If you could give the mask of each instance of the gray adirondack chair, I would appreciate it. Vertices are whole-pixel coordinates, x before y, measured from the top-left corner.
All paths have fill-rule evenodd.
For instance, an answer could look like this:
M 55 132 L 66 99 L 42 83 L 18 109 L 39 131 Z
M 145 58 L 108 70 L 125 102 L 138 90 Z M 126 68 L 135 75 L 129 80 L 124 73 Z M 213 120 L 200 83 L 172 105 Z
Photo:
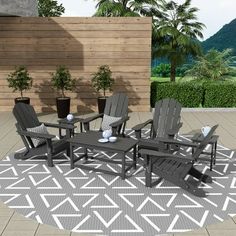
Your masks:
M 113 129 L 112 130 L 113 135 L 120 135 L 124 136 L 124 134 L 126 123 L 129 119 L 128 114 L 128 98 L 126 94 L 121 93 L 117 93 L 117 94 L 110 96 L 112 97 L 107 98 L 105 107 L 104 112 L 105 113 L 98 114 L 88 118 L 84 119 L 82 122 L 84 125 L 85 132 L 90 130 L 90 122 L 95 120 L 99 118 L 103 119 L 104 115 L 105 114 L 109 116 L 116 117 L 120 117 L 122 118 L 118 121 L 114 122 L 109 126 Z M 100 130 L 101 132 L 101 127 Z
M 142 143 L 141 134 L 142 129 L 146 127 L 147 125 L 151 125 L 150 138 L 156 140 L 158 145 L 158 139 L 161 138 L 166 138 L 170 139 L 175 137 L 182 125 L 180 121 L 181 117 L 180 115 L 181 111 L 181 107 L 182 107 L 180 103 L 174 99 L 170 98 L 164 98 L 166 99 L 159 100 L 155 105 L 155 111 L 153 115 L 153 119 L 150 119 L 143 123 L 137 125 L 132 128 L 135 132 L 136 138 L 140 139 L 139 148 L 142 148 L 144 144 Z M 165 145 L 162 149 L 173 148 L 175 151 L 179 147 L 175 145 Z M 149 148 L 154 148 L 155 150 L 155 148 L 154 144 Z M 159 143 L 158 149 L 160 149 L 160 145 Z M 149 145 L 145 142 L 146 144 L 144 145 Z
M 154 150 L 146 149 L 139 149 L 140 156 L 144 158 L 145 162 L 145 166 L 146 186 L 151 187 L 155 185 L 160 182 L 160 179 L 156 181 L 152 182 L 152 173 L 154 173 L 162 179 L 163 178 L 172 183 L 199 197 L 205 197 L 206 195 L 203 189 L 199 189 L 198 186 L 202 183 L 200 182 L 211 183 L 213 179 L 208 175 L 202 173 L 194 167 L 194 161 L 197 160 L 200 155 L 204 150 L 216 129 L 219 125 L 214 125 L 211 129 L 207 136 L 198 144 L 190 142 L 183 142 L 173 139 L 168 140 L 168 139 L 163 138 L 162 141 L 163 142 L 171 144 L 176 144 L 182 146 L 192 147 L 195 151 L 188 156 L 185 157 L 181 155 L 168 153 Z M 186 175 L 190 175 L 198 179 L 198 180 L 195 184 L 185 179 Z M 145 140 L 151 145 L 156 145 L 156 143 L 152 140 Z
M 38 119 L 34 108 L 30 105 L 22 103 L 17 103 L 12 110 L 17 122 L 16 125 L 17 131 L 21 138 L 25 146 L 26 150 L 23 152 L 15 153 L 14 158 L 17 159 L 21 159 L 25 160 L 34 156 L 42 155 L 47 157 L 47 163 L 49 167 L 53 167 L 53 156 L 63 151 L 66 151 L 69 157 L 69 144 L 66 139 L 56 140 L 51 140 L 56 137 L 55 135 L 32 132 L 27 131 L 27 127 L 28 128 L 39 126 L 42 124 Z M 61 129 L 66 129 L 66 138 L 69 138 L 69 134 L 73 131 L 74 126 L 70 125 L 60 124 L 44 123 L 45 126 L 50 127 Z M 46 143 L 43 144 L 37 147 L 35 147 L 33 143 L 32 138 L 40 138 L 45 139 Z

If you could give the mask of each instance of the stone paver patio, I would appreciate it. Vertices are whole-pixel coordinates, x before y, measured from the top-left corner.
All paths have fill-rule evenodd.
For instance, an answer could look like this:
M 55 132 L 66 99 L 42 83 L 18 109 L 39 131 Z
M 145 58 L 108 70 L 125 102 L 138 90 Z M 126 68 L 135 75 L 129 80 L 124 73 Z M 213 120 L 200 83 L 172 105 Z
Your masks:
M 219 126 L 216 133 L 220 136 L 218 143 L 233 150 L 236 150 L 236 111 L 228 112 L 221 111 L 215 112 L 198 112 L 182 111 L 182 118 L 183 126 L 180 131 L 181 134 L 192 134 L 198 131 L 202 126 L 209 125 L 219 124 Z M 9 236 L 13 235 L 20 236 L 34 236 L 59 235 L 63 236 L 87 235 L 89 234 L 79 234 L 57 229 L 47 225 L 41 225 L 36 222 L 24 217 L 10 209 L 1 202 L 0 203 L 0 235 L 5 236 Z M 20 139 L 16 133 L 15 124 L 14 126 L 15 120 L 10 112 L 0 112 L 0 119 L 1 128 L 0 133 L 0 157 L 1 159 L 10 153 L 23 147 L 23 145 Z M 236 217 L 232 217 L 219 224 L 214 225 L 210 225 L 205 228 L 194 231 L 174 235 L 181 235 L 185 236 L 189 235 L 200 236 L 236 236 Z M 135 124 L 142 122 L 151 117 L 151 112 L 142 113 L 134 112 L 130 114 L 130 119 L 127 125 L 127 128 L 131 128 Z M 56 122 L 57 118 L 56 114 L 39 114 L 40 121 Z M 93 128 L 99 128 L 99 121 L 93 122 Z M 53 134 L 55 130 L 51 130 Z

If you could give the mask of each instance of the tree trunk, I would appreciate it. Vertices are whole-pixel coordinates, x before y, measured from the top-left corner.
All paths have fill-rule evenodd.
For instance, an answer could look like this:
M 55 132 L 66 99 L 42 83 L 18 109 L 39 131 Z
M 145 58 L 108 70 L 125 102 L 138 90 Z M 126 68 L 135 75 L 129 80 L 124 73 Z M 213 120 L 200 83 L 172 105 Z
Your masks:
M 175 82 L 176 74 L 176 63 L 173 59 L 173 61 L 171 61 L 171 67 L 170 76 L 170 80 L 171 82 Z

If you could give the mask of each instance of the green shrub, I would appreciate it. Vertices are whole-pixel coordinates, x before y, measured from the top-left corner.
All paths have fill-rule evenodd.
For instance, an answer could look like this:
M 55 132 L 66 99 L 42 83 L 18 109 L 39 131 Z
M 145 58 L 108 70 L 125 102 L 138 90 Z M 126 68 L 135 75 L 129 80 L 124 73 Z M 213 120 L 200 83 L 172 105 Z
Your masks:
M 64 99 L 65 97 L 65 91 L 71 91 L 75 90 L 76 86 L 76 80 L 72 78 L 70 72 L 68 68 L 62 65 L 61 65 L 59 66 L 58 66 L 55 73 L 52 73 L 52 75 L 51 82 L 53 87 L 58 90 L 61 91 L 61 95 Z
M 162 63 L 157 66 L 153 68 L 152 69 L 152 76 L 155 77 L 163 77 L 161 78 L 169 77 L 170 75 L 170 64 L 166 64 Z
M 106 92 L 107 90 L 112 91 L 112 87 L 114 83 L 114 79 L 112 77 L 112 72 L 109 67 L 108 65 L 100 65 L 97 72 L 92 74 L 92 79 L 91 77 L 92 85 L 95 89 L 97 92 L 101 91 L 103 92 L 103 96 L 106 97 Z
M 24 66 L 18 66 L 20 67 L 16 67 L 15 71 L 11 73 L 8 75 L 7 80 L 9 84 L 9 88 L 13 88 L 13 92 L 18 91 L 20 91 L 21 97 L 22 99 L 23 95 L 23 91 L 25 90 L 29 90 L 32 86 L 32 79 L 29 75 L 27 68 Z
M 236 67 L 231 67 L 229 72 L 229 76 L 236 77 Z
M 215 83 L 211 82 L 205 83 L 203 85 L 205 92 L 204 100 L 203 105 L 205 107 L 236 107 L 236 83 L 230 82 L 225 82 L 219 82 Z
M 151 106 L 154 107 L 156 101 L 169 97 L 170 98 L 174 98 L 179 101 L 182 105 L 184 107 L 197 107 L 201 106 L 202 102 L 203 102 L 204 90 L 202 85 L 194 82 L 177 83 L 173 83 L 169 82 L 165 83 L 152 82 L 151 87 Z
M 155 105 L 156 100 L 157 102 L 157 86 L 158 82 L 155 81 L 151 83 L 151 88 L 150 101 L 151 107 L 154 107 Z
M 176 72 L 176 76 L 179 77 L 184 77 L 186 73 L 192 66 L 191 64 L 184 64 L 184 65 L 177 67 Z
M 165 78 L 170 77 L 170 71 L 171 69 L 170 64 L 169 64 L 162 63 L 157 66 L 153 67 L 151 71 L 151 76 L 154 77 L 158 77 Z M 185 64 L 176 68 L 176 76 L 179 77 L 183 77 L 187 71 L 191 68 L 191 65 L 187 64 Z
M 206 54 L 202 56 L 198 56 L 198 57 L 193 66 L 190 70 L 188 70 L 186 74 L 192 76 L 197 79 L 201 79 L 218 80 L 224 79 L 228 77 L 230 77 L 229 74 L 231 70 L 230 63 L 233 59 L 231 55 L 232 54 L 232 50 L 230 49 L 226 49 L 222 51 L 222 52 L 215 49 L 210 49 Z

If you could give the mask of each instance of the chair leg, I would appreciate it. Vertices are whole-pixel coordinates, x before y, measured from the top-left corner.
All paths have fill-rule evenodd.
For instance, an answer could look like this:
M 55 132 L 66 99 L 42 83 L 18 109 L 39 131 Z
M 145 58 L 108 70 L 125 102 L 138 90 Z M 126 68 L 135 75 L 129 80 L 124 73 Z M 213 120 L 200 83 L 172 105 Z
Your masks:
M 214 142 L 211 146 L 211 150 L 210 159 L 210 171 L 212 171 L 212 169 L 214 161 Z
M 53 154 L 49 153 L 47 155 L 47 163 L 49 167 L 53 167 L 53 162 L 52 155 Z
M 121 130 L 121 132 L 123 137 L 126 137 L 125 133 L 126 123 L 125 121 L 122 127 L 121 125 L 122 132 Z
M 90 124 L 88 123 L 84 123 L 84 129 L 85 131 L 89 131 L 90 129 Z
M 66 151 L 67 156 L 70 157 L 70 148 L 67 148 Z
M 88 159 L 88 152 L 87 148 L 84 148 L 84 157 L 87 162 Z M 93 158 L 92 157 L 92 159 L 93 159 Z
M 47 162 L 49 167 L 53 167 L 52 151 L 52 144 L 51 140 L 47 140 Z
M 141 139 L 141 130 L 137 130 L 139 131 L 135 131 L 135 135 L 137 139 Z
M 215 142 L 214 147 L 214 163 L 213 163 L 215 166 L 216 162 L 216 158 L 217 146 L 217 142 Z
M 152 162 L 149 156 L 147 154 L 146 159 L 146 164 L 145 179 L 145 183 L 146 187 L 151 187 L 152 179 Z

